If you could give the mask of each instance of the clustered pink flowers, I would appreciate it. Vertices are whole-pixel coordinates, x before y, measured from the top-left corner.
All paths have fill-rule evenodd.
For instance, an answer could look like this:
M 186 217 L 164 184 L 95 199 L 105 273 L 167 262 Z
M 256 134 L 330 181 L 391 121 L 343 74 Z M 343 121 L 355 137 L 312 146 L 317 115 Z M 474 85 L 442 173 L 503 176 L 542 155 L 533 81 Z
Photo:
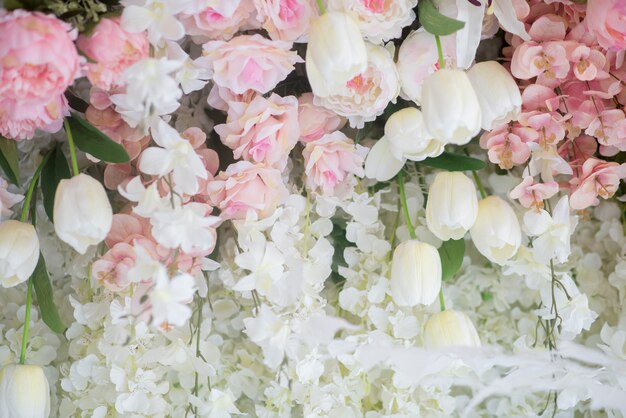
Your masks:
M 482 136 L 479 144 L 488 151 L 489 160 L 504 169 L 525 166 L 524 181 L 511 192 L 510 197 L 519 200 L 524 207 L 543 208 L 543 200 L 551 197 L 560 189 L 568 190 L 571 196 L 570 203 L 573 209 L 582 210 L 614 195 L 621 179 L 626 178 L 626 165 L 611 161 L 612 156 L 626 149 L 626 114 L 623 109 L 626 74 L 623 67 L 624 53 L 615 51 L 626 48 L 626 25 L 623 21 L 626 3 L 619 0 L 589 0 L 586 6 L 533 0 L 521 5 L 522 18 L 532 39 L 525 41 L 515 35 L 507 34 L 510 46 L 503 51 L 510 59 L 510 71 L 519 81 L 523 101 L 522 112 L 517 121 L 497 126 Z M 594 157 L 597 150 L 602 159 Z

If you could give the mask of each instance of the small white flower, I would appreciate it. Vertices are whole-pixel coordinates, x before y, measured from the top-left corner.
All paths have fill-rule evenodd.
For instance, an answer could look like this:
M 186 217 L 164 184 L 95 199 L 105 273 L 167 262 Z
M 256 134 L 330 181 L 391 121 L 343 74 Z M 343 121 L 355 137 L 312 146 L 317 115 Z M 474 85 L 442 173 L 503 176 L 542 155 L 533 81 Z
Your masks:
M 160 44 L 163 39 L 170 40 L 177 40 L 181 38 L 185 35 L 185 30 L 183 24 L 176 19 L 175 15 L 183 10 L 186 6 L 186 2 L 179 0 L 125 0 L 120 2 L 125 6 L 122 13 L 121 24 L 123 28 L 129 32 L 134 33 L 148 31 L 148 38 L 151 44 L 156 45 Z
M 202 56 L 193 61 L 186 52 L 181 47 L 178 43 L 169 41 L 167 44 L 167 54 L 169 59 L 182 63 L 182 67 L 175 73 L 175 79 L 180 85 L 185 95 L 201 89 L 206 85 L 210 77 L 210 71 L 205 67 L 197 64 L 203 60 Z
M 188 305 L 191 301 L 195 292 L 195 279 L 190 275 L 186 273 L 181 273 L 170 279 L 167 275 L 162 272 L 155 277 L 154 287 L 149 294 L 149 299 L 152 309 L 152 320 L 154 325 L 159 326 L 165 323 L 177 326 L 184 326 L 191 316 L 191 309 Z
M 198 408 L 197 413 L 201 416 L 209 418 L 230 418 L 233 414 L 237 415 L 242 414 L 235 405 L 236 398 L 229 388 L 223 391 L 213 388 L 210 393 L 208 400 L 205 402 L 193 395 L 190 396 L 190 403 Z
M 180 248 L 184 253 L 203 252 L 210 250 L 215 244 L 216 237 L 215 226 L 221 221 L 218 217 L 207 215 L 208 206 L 200 203 L 192 202 L 183 206 L 179 206 L 173 209 L 166 208 L 153 214 L 150 220 L 153 227 L 152 233 L 157 242 L 167 248 Z

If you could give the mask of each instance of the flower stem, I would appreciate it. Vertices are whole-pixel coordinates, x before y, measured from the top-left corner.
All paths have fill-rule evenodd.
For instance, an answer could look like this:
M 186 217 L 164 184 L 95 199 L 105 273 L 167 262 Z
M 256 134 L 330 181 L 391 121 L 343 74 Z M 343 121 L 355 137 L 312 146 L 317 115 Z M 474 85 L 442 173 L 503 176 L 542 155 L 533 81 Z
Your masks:
M 22 207 L 21 218 L 20 217 L 21 222 L 26 222 L 28 215 L 30 205 L 35 188 L 37 184 L 43 168 L 47 161 L 50 157 L 52 153 L 46 154 L 34 173 L 28 188 L 24 203 Z
M 69 148 L 70 151 L 71 163 L 74 177 L 79 174 L 75 146 L 72 133 L 69 124 L 65 118 L 64 121 L 64 127 L 67 135 Z
M 444 69 L 445 67 L 445 63 L 444 59 L 442 46 L 440 38 L 438 35 L 435 35 L 436 44 L 437 44 L 438 55 L 439 69 Z
M 317 0 L 317 4 L 320 12 L 320 14 L 324 14 L 326 11 L 325 7 L 323 3 L 323 0 Z
M 397 181 L 400 195 L 401 203 L 404 215 L 405 220 L 411 239 L 417 239 L 417 236 L 413 225 L 412 225 L 409 213 L 404 186 L 404 172 L 400 171 L 397 177 Z
M 445 311 L 446 309 L 443 292 L 443 285 L 440 289 L 439 296 L 440 309 L 441 311 Z
M 23 333 L 19 363 L 21 365 L 25 364 L 27 346 L 28 342 L 29 331 L 30 323 L 30 318 L 32 303 L 32 285 L 33 287 L 32 277 L 28 279 L 27 293 L 26 308 L 24 322 Z
M 472 171 L 472 174 L 475 182 L 479 190 L 480 194 L 483 199 L 487 197 L 487 194 L 481 182 L 479 177 L 476 172 L 477 171 Z

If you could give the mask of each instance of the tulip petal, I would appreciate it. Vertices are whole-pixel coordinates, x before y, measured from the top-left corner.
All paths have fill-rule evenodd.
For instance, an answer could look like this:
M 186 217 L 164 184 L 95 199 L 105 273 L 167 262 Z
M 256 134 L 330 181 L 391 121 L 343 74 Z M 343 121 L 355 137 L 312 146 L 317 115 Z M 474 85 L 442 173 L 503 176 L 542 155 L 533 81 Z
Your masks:
M 405 160 L 397 160 L 392 154 L 388 140 L 383 136 L 369 151 L 365 164 L 365 174 L 367 178 L 375 179 L 379 181 L 387 181 L 394 177 L 402 168 L 404 166 Z

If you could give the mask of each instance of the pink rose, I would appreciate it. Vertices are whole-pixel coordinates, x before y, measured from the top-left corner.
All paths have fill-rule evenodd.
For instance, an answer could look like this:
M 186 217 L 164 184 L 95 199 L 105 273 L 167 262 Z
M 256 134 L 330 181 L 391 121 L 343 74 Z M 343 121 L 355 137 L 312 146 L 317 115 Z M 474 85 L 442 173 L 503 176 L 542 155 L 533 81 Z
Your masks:
M 67 104 L 62 94 L 79 74 L 80 60 L 73 42 L 75 35 L 70 26 L 52 16 L 36 12 L 31 13 L 21 10 L 10 12 L 0 9 L 0 98 L 0 134 L 11 138 L 20 139 L 33 137 L 35 129 L 44 129 L 51 132 L 57 131 L 61 126 L 61 118 L 67 113 Z
M 135 33 L 126 32 L 120 25 L 120 18 L 104 18 L 97 24 L 89 36 L 80 35 L 76 43 L 79 49 L 94 62 L 87 63 L 87 76 L 93 85 L 104 90 L 109 90 L 113 87 L 123 84 L 121 77 L 124 70 L 141 59 L 148 57 L 149 51 L 149 44 L 145 32 Z
M 282 41 L 271 41 L 258 34 L 237 36 L 229 41 L 210 41 L 204 45 L 204 63 L 212 73 L 213 80 L 216 84 L 230 89 L 237 94 L 241 94 L 250 89 L 257 91 L 264 94 L 270 91 L 292 71 L 295 63 L 304 62 L 295 51 L 290 51 L 291 43 Z
M 236 159 L 242 158 L 254 162 L 261 162 L 281 170 L 285 168 L 289 153 L 295 146 L 299 137 L 298 116 L 298 102 L 294 96 L 283 97 L 273 94 L 267 99 L 262 96 L 256 96 L 249 104 L 232 102 L 229 110 L 227 123 L 215 126 L 215 130 L 220 136 L 222 143 L 231 148 Z
M 130 285 L 131 281 L 128 275 L 128 271 L 135 265 L 136 255 L 133 246 L 126 243 L 121 242 L 116 244 L 106 253 L 99 259 L 94 262 L 91 269 L 91 275 L 92 279 L 98 281 L 108 289 L 115 292 L 124 290 Z
M 322 192 L 327 195 L 337 195 L 336 187 L 346 184 L 351 175 L 364 176 L 363 162 L 367 149 L 359 145 L 355 146 L 354 142 L 338 130 L 337 132 L 325 135 L 321 139 L 307 143 L 303 152 L 307 186 L 311 189 L 321 188 Z
M 305 93 L 298 98 L 299 105 L 298 110 L 298 120 L 300 128 L 300 136 L 299 140 L 305 143 L 319 139 L 324 135 L 335 131 L 341 129 L 346 121 L 335 113 L 313 103 L 313 93 Z
M 242 29 L 252 29 L 259 24 L 253 25 L 248 24 L 252 21 L 252 15 L 255 10 L 252 0 L 217 0 L 210 3 L 214 6 L 202 9 L 192 14 L 181 14 L 179 19 L 185 26 L 187 34 L 202 41 L 210 39 L 219 39 L 228 40 L 232 38 L 235 33 Z
M 608 49 L 619 50 L 626 49 L 626 19 L 623 18 L 626 16 L 626 3 L 622 0 L 588 0 L 587 5 L 587 12 L 585 21 L 590 31 L 596 35 L 598 43 L 603 47 Z
M 272 39 L 276 39 L 288 41 L 298 41 L 308 30 L 309 22 L 312 17 L 316 16 L 317 6 L 313 6 L 313 0 L 253 0 L 258 13 L 258 17 L 263 23 L 262 25 Z
M 613 196 L 617 190 L 621 179 L 626 178 L 626 164 L 619 164 L 615 162 L 608 162 L 594 158 L 590 158 L 582 165 L 582 172 L 579 178 L 571 180 L 575 187 L 570 197 L 570 204 L 572 209 L 577 210 L 582 210 L 590 206 L 595 206 L 599 204 L 598 196 L 607 199 Z
M 228 88 L 213 84 L 211 89 L 207 98 L 207 102 L 212 108 L 227 112 L 231 102 L 240 102 L 249 103 L 258 94 L 253 90 L 248 90 L 241 94 L 236 94 Z
M 223 219 L 245 219 L 250 213 L 260 218 L 264 218 L 270 216 L 289 194 L 282 180 L 280 171 L 276 169 L 260 164 L 253 164 L 247 161 L 240 161 L 229 166 L 226 171 L 219 173 L 215 180 L 209 183 L 207 187 L 212 204 L 219 208 Z

